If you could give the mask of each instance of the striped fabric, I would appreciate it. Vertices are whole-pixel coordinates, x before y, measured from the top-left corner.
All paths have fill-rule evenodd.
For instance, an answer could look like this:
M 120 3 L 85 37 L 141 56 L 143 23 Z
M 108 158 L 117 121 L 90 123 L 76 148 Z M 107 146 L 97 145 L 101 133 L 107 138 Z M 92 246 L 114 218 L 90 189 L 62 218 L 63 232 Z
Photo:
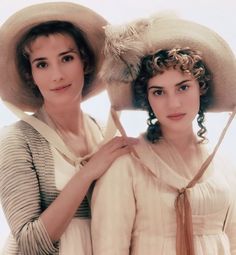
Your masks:
M 3 130 L 0 137 L 0 197 L 3 209 L 12 233 L 8 240 L 4 254 L 11 255 L 19 255 L 58 254 L 59 242 L 52 243 L 39 217 L 42 212 L 52 203 L 59 193 L 55 186 L 54 165 L 52 154 L 48 142 L 33 128 L 28 124 L 23 121 L 19 121 Z M 74 217 L 90 218 L 90 211 L 87 198 L 85 198 Z

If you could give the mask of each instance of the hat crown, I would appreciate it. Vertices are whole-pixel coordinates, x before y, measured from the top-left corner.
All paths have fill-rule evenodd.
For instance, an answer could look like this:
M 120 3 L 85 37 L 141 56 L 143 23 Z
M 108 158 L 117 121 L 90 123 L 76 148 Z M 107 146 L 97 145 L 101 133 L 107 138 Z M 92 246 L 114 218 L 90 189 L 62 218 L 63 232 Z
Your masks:
M 0 57 L 0 95 L 2 99 L 10 102 L 25 111 L 36 111 L 42 104 L 42 100 L 35 97 L 31 89 L 27 87 L 21 79 L 16 64 L 16 47 L 22 36 L 33 27 L 42 23 L 54 20 L 57 20 L 70 22 L 82 30 L 85 34 L 94 52 L 96 58 L 95 71 L 95 76 L 90 85 L 83 98 L 85 99 L 96 94 L 105 88 L 105 83 L 101 81 L 97 75 L 100 70 L 104 57 L 103 50 L 105 37 L 105 33 L 103 27 L 109 23 L 101 16 L 87 7 L 78 4 L 67 2 L 48 2 L 29 6 L 15 13 L 4 23 L 0 29 L 0 47 L 3 53 Z
M 140 64 L 142 58 L 147 55 L 152 54 L 162 49 L 171 49 L 177 47 L 183 48 L 188 47 L 202 53 L 203 60 L 213 76 L 212 88 L 213 94 L 213 102 L 209 110 L 214 111 L 231 111 L 236 103 L 236 64 L 235 57 L 231 49 L 227 43 L 219 34 L 205 26 L 197 23 L 168 15 L 160 15 L 156 14 L 148 19 L 141 19 L 126 25 L 122 25 L 122 29 L 116 26 L 106 26 L 105 52 L 106 58 L 100 73 L 101 77 L 108 82 L 108 91 L 113 107 L 117 109 L 131 109 L 135 108 L 132 101 L 131 83 L 137 76 L 139 72 Z

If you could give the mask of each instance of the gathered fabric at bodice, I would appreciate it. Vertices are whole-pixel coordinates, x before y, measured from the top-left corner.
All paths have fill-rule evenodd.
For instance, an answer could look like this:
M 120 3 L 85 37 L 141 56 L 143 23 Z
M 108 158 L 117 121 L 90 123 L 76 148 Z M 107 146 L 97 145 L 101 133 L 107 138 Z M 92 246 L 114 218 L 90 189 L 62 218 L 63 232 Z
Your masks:
M 180 155 L 176 154 L 176 150 L 163 143 L 159 143 L 161 153 L 153 150 L 149 143 L 144 137 L 140 137 L 140 142 L 134 147 L 139 159 L 127 155 L 119 158 L 96 184 L 93 195 L 92 204 L 92 232 L 94 255 L 141 255 L 145 254 L 152 255 L 176 255 L 176 242 L 177 222 L 175 203 L 178 191 L 187 186 L 200 167 L 209 154 L 205 145 L 199 145 L 199 162 L 196 162 L 196 169 L 190 169 Z M 186 190 L 190 202 L 192 214 L 193 238 L 194 251 L 196 255 L 236 255 L 236 212 L 235 208 L 236 180 L 235 169 L 222 157 L 217 154 L 203 175 L 192 188 Z

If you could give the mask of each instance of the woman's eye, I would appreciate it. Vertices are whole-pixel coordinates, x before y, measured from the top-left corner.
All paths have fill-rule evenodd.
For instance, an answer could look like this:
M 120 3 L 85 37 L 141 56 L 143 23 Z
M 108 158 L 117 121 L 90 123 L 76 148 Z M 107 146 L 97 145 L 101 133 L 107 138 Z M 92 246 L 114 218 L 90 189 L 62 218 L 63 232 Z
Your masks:
M 38 62 L 36 65 L 37 68 L 43 69 L 47 67 L 48 66 L 46 62 Z
M 64 62 L 69 62 L 73 60 L 74 58 L 74 57 L 70 55 L 67 55 L 63 57 L 62 60 Z
M 153 94 L 157 96 L 160 96 L 164 94 L 164 91 L 160 89 L 158 90 L 153 91 Z
M 181 85 L 179 88 L 180 91 L 185 91 L 189 89 L 189 85 Z

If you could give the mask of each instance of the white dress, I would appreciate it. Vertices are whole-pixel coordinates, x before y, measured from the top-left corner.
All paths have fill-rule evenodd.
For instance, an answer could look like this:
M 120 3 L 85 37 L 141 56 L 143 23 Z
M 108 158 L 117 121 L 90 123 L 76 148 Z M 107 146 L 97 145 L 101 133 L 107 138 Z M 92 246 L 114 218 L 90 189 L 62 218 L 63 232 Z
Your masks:
M 75 217 L 72 220 L 65 231 L 61 237 L 60 242 L 59 255 L 92 255 L 91 235 L 90 231 L 90 227 L 91 219 Z M 51 150 L 53 155 L 55 167 L 55 181 L 56 187 L 60 192 L 63 188 L 75 173 L 81 169 L 75 169 L 75 167 L 65 160 L 65 159 L 51 144 Z M 102 138 L 101 133 L 96 124 L 86 115 L 84 115 L 84 122 L 87 140 L 88 142 L 89 150 L 92 151 L 92 148 L 95 148 Z
M 144 165 L 149 168 L 144 168 L 135 160 L 128 155 L 118 158 L 111 167 L 96 183 L 92 200 L 92 239 L 94 255 L 176 255 L 176 213 L 174 205 L 177 193 L 173 188 L 178 189 L 186 187 L 196 173 L 186 165 L 186 160 L 182 158 L 175 149 L 164 143 L 158 142 L 159 152 L 154 151 L 147 141 L 141 137 L 139 142 L 135 147 L 136 151 Z M 194 246 L 196 255 L 236 255 L 236 175 L 235 168 L 230 166 L 229 162 L 217 155 L 205 173 L 195 186 L 187 191 L 192 209 Z M 197 170 L 204 160 L 208 156 L 207 149 L 203 144 L 199 149 L 199 160 L 196 165 Z

